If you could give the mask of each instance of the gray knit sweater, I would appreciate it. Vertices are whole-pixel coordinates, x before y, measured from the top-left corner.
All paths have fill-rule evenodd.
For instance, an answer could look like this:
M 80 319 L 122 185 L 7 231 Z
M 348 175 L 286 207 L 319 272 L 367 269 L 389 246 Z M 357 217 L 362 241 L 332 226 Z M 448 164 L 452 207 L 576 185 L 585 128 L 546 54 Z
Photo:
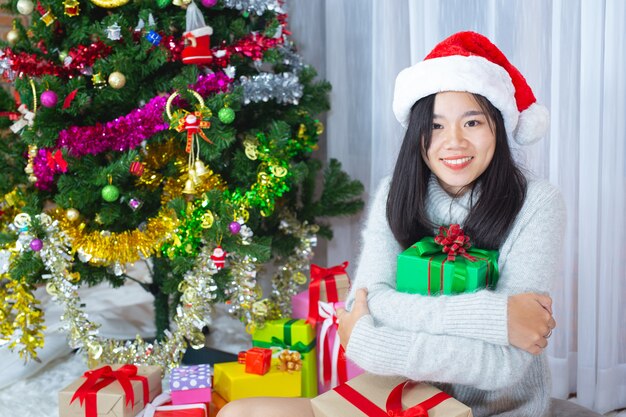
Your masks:
M 414 380 L 430 381 L 473 409 L 474 416 L 546 417 L 549 413 L 550 375 L 544 355 L 535 356 L 508 344 L 507 301 L 509 295 L 527 292 L 548 293 L 559 268 L 565 221 L 564 203 L 558 190 L 546 181 L 529 179 L 526 200 L 499 252 L 500 277 L 495 291 L 482 290 L 474 293 L 451 296 L 423 296 L 396 292 L 396 257 L 402 250 L 389 228 L 386 216 L 386 204 L 390 178 L 383 181 L 370 206 L 368 219 L 363 232 L 363 244 L 356 274 L 348 300 L 348 310 L 352 307 L 355 290 L 365 286 L 368 290 L 368 304 L 371 314 L 361 318 L 354 327 L 347 349 L 347 356 L 368 372 L 384 375 L 401 375 Z M 427 212 L 431 220 L 437 225 L 464 224 L 470 202 L 470 192 L 453 200 L 432 177 L 428 189 Z

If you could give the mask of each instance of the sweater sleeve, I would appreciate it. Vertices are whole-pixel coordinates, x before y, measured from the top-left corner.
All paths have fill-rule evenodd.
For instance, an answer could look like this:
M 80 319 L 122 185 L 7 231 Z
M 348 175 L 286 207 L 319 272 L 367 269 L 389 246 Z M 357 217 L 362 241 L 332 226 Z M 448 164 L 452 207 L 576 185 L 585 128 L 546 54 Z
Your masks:
M 557 192 L 529 193 L 528 205 L 512 229 L 517 234 L 506 240 L 516 242 L 504 248 L 510 260 L 501 267 L 501 275 L 497 291 L 482 290 L 473 293 L 450 296 L 426 296 L 396 292 L 396 257 L 403 250 L 395 239 L 386 219 L 386 206 L 389 184 L 388 178 L 380 186 L 372 202 L 363 235 L 363 246 L 353 286 L 348 298 L 348 310 L 352 306 L 355 289 L 364 287 L 368 289 L 368 305 L 376 324 L 384 327 L 412 332 L 422 332 L 438 335 L 458 336 L 504 346 L 508 344 L 507 315 L 508 293 L 527 291 L 547 291 L 552 278 L 554 260 L 546 261 L 554 253 L 535 254 L 529 259 L 527 255 L 536 248 L 535 242 L 538 230 L 553 230 L 562 227 L 563 208 Z M 539 269 L 532 280 L 527 280 L 525 272 L 530 267 Z M 556 244 L 552 249 L 557 250 L 562 245 Z M 538 205 L 541 210 L 531 208 Z
M 468 385 L 483 390 L 496 390 L 512 386 L 526 375 L 526 371 L 533 360 L 533 355 L 511 346 L 498 346 L 478 340 L 446 335 L 433 335 L 421 332 L 404 331 L 382 326 L 375 326 L 371 315 L 365 315 L 357 322 L 352 332 L 346 351 L 347 356 L 364 370 L 379 375 L 399 375 L 415 380 L 430 381 Z

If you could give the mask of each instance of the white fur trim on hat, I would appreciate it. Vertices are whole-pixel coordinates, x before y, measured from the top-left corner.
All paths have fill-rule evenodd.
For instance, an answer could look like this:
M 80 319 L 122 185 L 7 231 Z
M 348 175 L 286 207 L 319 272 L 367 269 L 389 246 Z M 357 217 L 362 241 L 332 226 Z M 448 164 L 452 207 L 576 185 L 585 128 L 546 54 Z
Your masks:
M 502 114 L 507 133 L 512 137 L 517 125 L 519 116 L 514 95 L 515 90 L 510 77 L 506 70 L 484 58 L 477 56 L 467 56 L 456 55 L 430 59 L 418 63 L 400 72 L 396 80 L 393 105 L 393 110 L 397 119 L 403 127 L 407 127 L 409 122 L 411 109 L 418 100 L 429 95 L 446 91 L 468 92 L 482 95 L 490 101 Z
M 546 134 L 549 128 L 549 111 L 545 106 L 535 103 L 534 103 L 521 113 L 517 127 L 514 136 L 516 142 L 522 145 L 529 145 L 538 141 Z

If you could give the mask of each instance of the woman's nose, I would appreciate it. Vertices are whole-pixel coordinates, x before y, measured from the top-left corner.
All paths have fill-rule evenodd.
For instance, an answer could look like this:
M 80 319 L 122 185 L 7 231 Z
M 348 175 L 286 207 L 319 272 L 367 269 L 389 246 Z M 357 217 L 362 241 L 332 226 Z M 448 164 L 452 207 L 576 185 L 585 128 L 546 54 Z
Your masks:
M 459 147 L 464 143 L 465 139 L 461 126 L 452 126 L 447 130 L 445 146 L 450 148 Z

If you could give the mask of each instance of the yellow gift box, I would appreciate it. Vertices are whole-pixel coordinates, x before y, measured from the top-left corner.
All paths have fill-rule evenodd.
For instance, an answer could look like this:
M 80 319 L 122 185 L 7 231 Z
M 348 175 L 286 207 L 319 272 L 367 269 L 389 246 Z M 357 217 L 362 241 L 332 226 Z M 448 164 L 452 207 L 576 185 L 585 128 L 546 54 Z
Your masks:
M 313 398 L 318 395 L 317 378 L 317 359 L 315 329 L 304 320 L 288 319 L 279 319 L 267 322 L 263 328 L 255 330 L 252 336 L 252 342 L 254 347 L 270 348 L 276 352 L 286 349 L 300 352 L 302 359 L 302 368 L 301 372 L 302 384 L 302 391 L 298 396 Z
M 245 372 L 245 365 L 235 362 L 226 362 L 214 364 L 213 389 L 227 402 L 243 398 L 267 396 L 276 397 L 299 397 L 301 394 L 301 372 L 288 372 L 279 370 L 274 363 L 267 374 L 263 375 L 253 374 Z

